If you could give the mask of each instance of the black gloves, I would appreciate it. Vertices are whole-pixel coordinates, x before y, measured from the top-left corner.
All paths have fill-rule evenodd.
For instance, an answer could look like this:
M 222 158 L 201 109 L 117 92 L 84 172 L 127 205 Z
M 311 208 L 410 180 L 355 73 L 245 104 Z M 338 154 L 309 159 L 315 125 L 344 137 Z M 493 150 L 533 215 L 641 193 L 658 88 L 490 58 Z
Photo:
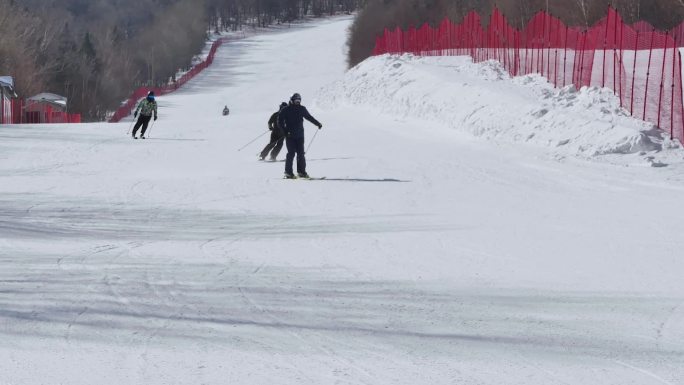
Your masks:
M 138 117 L 137 116 L 137 111 L 135 111 L 134 114 L 134 118 Z
M 318 127 L 319 131 L 321 129 L 323 125 L 320 123 L 319 123 Z
M 157 116 L 155 114 L 154 118 L 155 122 L 157 120 Z

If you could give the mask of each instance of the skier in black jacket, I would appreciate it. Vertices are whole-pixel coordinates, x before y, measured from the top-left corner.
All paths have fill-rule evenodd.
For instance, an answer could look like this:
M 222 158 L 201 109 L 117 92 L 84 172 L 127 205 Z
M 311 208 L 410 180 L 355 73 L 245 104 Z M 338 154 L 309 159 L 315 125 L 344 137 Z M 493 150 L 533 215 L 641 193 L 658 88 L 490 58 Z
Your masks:
M 280 111 L 278 118 L 279 125 L 283 130 L 285 135 L 286 145 L 288 152 L 286 157 L 285 170 L 285 177 L 289 179 L 295 178 L 293 171 L 293 161 L 296 153 L 297 157 L 297 173 L 299 177 L 305 178 L 309 177 L 306 171 L 306 162 L 305 157 L 303 120 L 306 119 L 321 129 L 323 125 L 315 119 L 301 103 L 301 95 L 295 92 L 290 99 L 289 105 Z
M 280 127 L 278 121 L 278 116 L 280 112 L 283 108 L 287 107 L 287 103 L 282 102 L 279 107 L 279 111 L 272 114 L 268 122 L 268 127 L 271 132 L 270 141 L 265 147 L 260 154 L 260 160 L 264 160 L 270 151 L 271 152 L 270 159 L 271 161 L 275 161 L 278 155 L 282 148 L 284 139 L 284 135 L 283 131 Z

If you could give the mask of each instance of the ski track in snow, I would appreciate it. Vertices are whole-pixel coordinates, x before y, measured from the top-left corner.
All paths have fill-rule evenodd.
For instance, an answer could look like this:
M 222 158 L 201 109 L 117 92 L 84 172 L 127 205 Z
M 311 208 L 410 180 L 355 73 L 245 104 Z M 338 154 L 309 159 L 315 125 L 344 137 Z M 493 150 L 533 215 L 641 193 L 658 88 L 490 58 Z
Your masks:
M 218 51 L 214 65 L 178 92 L 159 98 L 160 116 L 149 139 L 134 141 L 125 133 L 132 120 L 112 124 L 1 126 L 0 131 L 0 356 L 0 384 L 375 384 L 657 384 L 684 385 L 684 262 L 679 258 L 684 182 L 684 150 L 648 125 L 625 117 L 605 90 L 552 90 L 537 76 L 509 79 L 495 63 L 474 64 L 466 58 L 414 58 L 409 55 L 372 58 L 345 74 L 345 41 L 350 16 L 285 27 L 227 44 Z M 310 184 L 282 181 L 283 162 L 257 162 L 254 154 L 267 142 L 266 136 L 241 152 L 236 150 L 265 130 L 268 117 L 293 92 L 301 93 L 310 112 L 325 125 L 307 155 L 309 174 L 327 178 Z M 307 146 L 315 128 L 306 122 Z M 226 103 L 232 110 L 228 117 L 219 114 Z

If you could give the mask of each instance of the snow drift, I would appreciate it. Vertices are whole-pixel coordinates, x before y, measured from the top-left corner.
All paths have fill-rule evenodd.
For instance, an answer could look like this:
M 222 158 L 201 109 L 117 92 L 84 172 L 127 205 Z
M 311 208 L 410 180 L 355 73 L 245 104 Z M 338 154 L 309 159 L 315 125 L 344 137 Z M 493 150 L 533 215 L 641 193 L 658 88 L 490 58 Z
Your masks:
M 320 94 L 319 105 L 328 108 L 343 105 L 365 106 L 405 119 L 417 118 L 446 125 L 486 139 L 510 142 L 522 142 L 545 147 L 560 155 L 572 155 L 588 158 L 613 154 L 635 154 L 646 157 L 654 165 L 663 164 L 653 160 L 654 153 L 669 152 L 668 157 L 672 158 L 671 149 L 678 153 L 675 157 L 681 158 L 681 145 L 652 124 L 631 117 L 611 90 L 592 87 L 578 90 L 572 85 L 557 90 L 540 75 L 529 75 L 511 78 L 498 61 L 473 63 L 471 57 L 421 57 L 405 54 L 371 57 L 348 71 L 342 79 L 323 88 Z

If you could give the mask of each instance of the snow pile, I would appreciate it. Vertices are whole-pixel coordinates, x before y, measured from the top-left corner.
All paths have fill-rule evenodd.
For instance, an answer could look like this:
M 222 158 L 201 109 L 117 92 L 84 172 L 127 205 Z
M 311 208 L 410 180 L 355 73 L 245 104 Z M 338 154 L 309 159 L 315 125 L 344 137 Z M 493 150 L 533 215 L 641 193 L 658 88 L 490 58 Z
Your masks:
M 682 148 L 678 142 L 672 141 L 653 125 L 630 117 L 627 111 L 621 108 L 619 100 L 609 89 L 585 88 L 577 91 L 573 85 L 557 90 L 538 74 L 511 78 L 499 62 L 473 63 L 470 57 L 419 57 L 408 55 L 384 55 L 370 58 L 348 71 L 344 78 L 322 89 L 319 98 L 319 104 L 326 109 L 342 105 L 363 105 L 404 119 L 417 118 L 445 124 L 453 128 L 466 131 L 483 138 L 511 142 L 524 142 L 549 148 L 557 155 L 573 155 L 588 158 L 613 154 L 634 154 L 653 159 L 653 153 Z

